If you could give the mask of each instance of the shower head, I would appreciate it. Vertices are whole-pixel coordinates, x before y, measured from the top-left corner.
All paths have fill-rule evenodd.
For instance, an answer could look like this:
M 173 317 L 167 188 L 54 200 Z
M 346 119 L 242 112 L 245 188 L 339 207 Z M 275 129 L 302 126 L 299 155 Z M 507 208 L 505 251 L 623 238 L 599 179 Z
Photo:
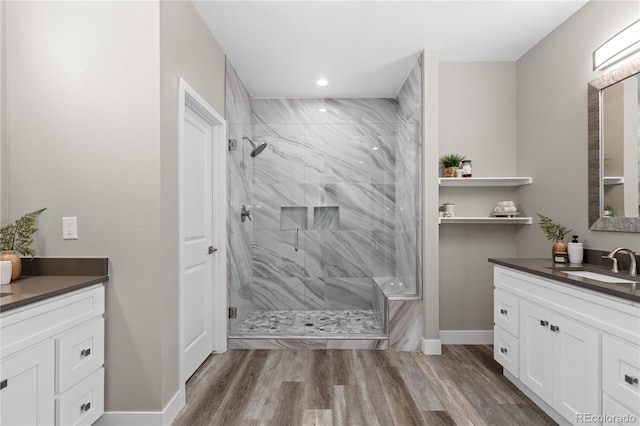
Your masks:
M 252 148 L 251 154 L 250 152 L 251 157 L 255 157 L 261 153 L 267 146 L 267 142 L 262 142 L 257 145 L 250 139 L 250 138 L 246 137 L 241 138 L 248 141 L 251 145 L 253 149 Z

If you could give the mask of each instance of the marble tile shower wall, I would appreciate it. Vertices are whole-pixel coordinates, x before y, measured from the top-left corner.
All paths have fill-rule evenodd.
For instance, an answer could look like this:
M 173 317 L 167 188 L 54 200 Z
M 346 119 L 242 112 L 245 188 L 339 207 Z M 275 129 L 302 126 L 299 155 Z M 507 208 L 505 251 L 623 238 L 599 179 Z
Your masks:
M 396 269 L 396 157 L 397 105 L 394 99 L 251 99 L 253 132 L 256 141 L 268 143 L 268 148 L 253 160 L 253 274 L 252 301 L 255 309 L 370 309 L 381 304 L 381 297 L 371 277 L 395 275 Z
M 396 163 L 403 166 L 397 166 L 395 185 L 396 190 L 395 217 L 395 224 L 396 271 L 397 277 L 406 287 L 405 292 L 410 293 L 416 293 L 416 283 L 421 282 L 421 277 L 417 275 L 417 260 L 422 258 L 421 252 L 422 244 L 418 238 L 422 231 L 418 228 L 421 209 L 421 171 L 419 165 L 422 164 L 421 157 L 422 95 L 422 59 L 419 58 L 400 90 L 396 99 L 398 107 L 398 118 L 396 142 Z
M 229 306 L 237 307 L 238 318 L 229 320 L 230 329 L 241 323 L 254 309 L 251 289 L 253 278 L 252 260 L 253 230 L 253 224 L 249 221 L 241 222 L 240 213 L 242 204 L 250 206 L 252 202 L 253 184 L 253 170 L 248 143 L 242 141 L 243 135 L 252 138 L 250 94 L 228 59 L 226 65 L 226 96 L 225 103 L 228 138 L 238 140 L 238 149 L 234 151 L 228 151 L 227 166 L 228 170 L 228 191 L 229 203 L 227 219 L 228 223 L 228 290 Z

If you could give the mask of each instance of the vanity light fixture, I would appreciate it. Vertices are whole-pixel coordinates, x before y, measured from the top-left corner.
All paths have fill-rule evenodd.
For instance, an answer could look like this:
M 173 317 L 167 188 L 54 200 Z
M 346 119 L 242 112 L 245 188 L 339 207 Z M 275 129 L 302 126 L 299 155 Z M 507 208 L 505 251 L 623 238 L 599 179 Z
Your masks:
M 323 87 L 328 85 L 328 81 L 325 79 L 318 79 L 316 83 L 317 85 Z
M 631 55 L 640 51 L 640 19 L 633 23 L 615 35 L 599 47 L 593 53 L 593 70 L 606 68 L 623 59 Z

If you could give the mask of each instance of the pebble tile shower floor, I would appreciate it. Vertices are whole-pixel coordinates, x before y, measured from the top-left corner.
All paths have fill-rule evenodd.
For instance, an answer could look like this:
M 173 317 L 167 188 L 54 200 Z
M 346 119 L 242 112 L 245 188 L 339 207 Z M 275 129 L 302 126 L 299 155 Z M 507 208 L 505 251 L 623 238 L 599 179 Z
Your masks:
M 372 310 L 268 310 L 266 311 L 254 311 L 233 331 L 235 335 L 278 335 L 282 334 L 291 335 L 384 335 L 384 329 L 378 322 Z

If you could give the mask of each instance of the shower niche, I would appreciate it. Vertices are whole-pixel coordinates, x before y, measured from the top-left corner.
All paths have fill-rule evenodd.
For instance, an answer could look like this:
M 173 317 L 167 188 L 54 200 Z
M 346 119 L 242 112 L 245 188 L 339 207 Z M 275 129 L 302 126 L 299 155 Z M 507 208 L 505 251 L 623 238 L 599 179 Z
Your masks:
M 335 230 L 340 229 L 339 222 L 340 224 L 340 210 L 339 206 L 323 206 L 319 207 L 314 207 L 314 219 L 313 223 L 314 229 L 321 230 L 321 229 L 330 230 Z
M 307 207 L 281 207 L 280 212 L 280 230 L 294 230 L 298 229 L 305 230 L 308 228 L 307 223 Z

